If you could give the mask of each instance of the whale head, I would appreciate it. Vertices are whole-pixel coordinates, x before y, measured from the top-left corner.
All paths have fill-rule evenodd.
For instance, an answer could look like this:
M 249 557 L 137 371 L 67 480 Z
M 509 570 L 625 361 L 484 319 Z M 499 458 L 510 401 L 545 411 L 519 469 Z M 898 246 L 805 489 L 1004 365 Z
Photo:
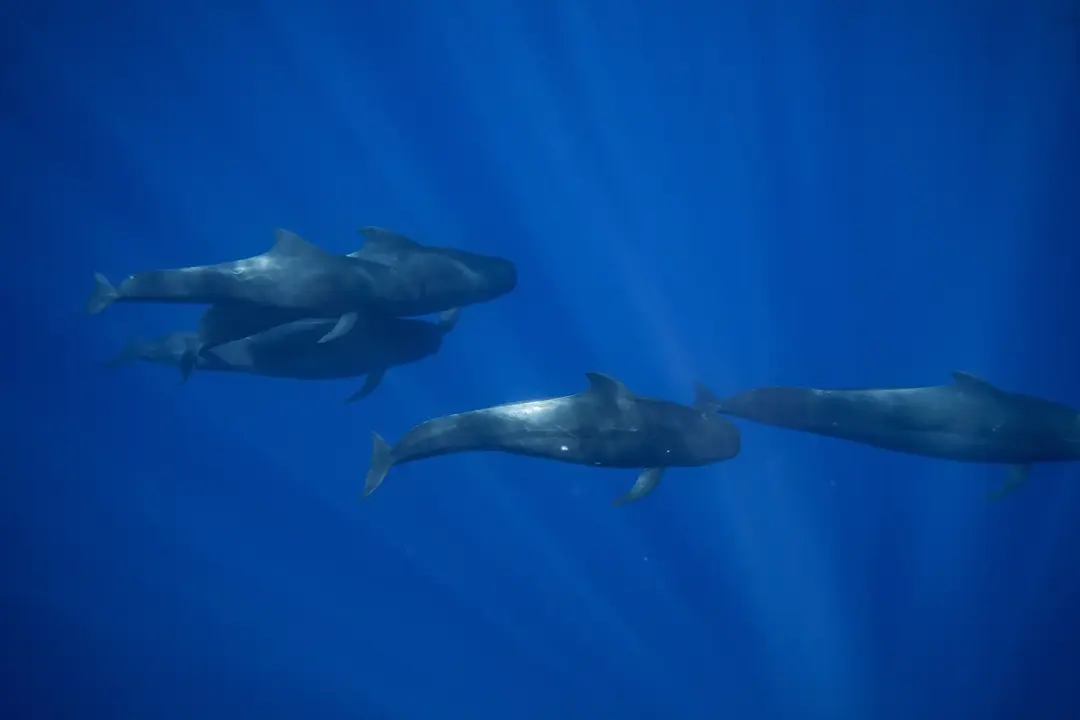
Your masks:
M 445 269 L 442 280 L 450 287 L 460 283 L 466 288 L 472 302 L 483 302 L 495 299 L 514 290 L 517 284 L 517 271 L 514 263 L 504 258 L 454 249 L 442 249 L 441 254 Z M 434 284 L 440 284 L 437 279 Z

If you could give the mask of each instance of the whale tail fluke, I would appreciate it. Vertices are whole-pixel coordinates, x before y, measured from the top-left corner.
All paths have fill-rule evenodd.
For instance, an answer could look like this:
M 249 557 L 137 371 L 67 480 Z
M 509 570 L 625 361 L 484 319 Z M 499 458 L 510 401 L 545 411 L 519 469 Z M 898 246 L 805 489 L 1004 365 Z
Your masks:
M 86 306 L 86 312 L 90 315 L 95 315 L 101 312 L 118 299 L 119 295 L 117 291 L 103 274 L 99 273 L 94 273 L 94 286 L 90 297 Z
M 382 483 L 393 464 L 392 448 L 378 433 L 372 432 L 373 448 L 370 466 L 366 476 L 365 486 L 361 498 L 365 498 L 372 494 Z
M 134 362 L 142 358 L 145 347 L 145 342 L 139 336 L 133 336 L 121 351 L 111 358 L 102 362 L 101 364 L 103 368 L 112 369 Z

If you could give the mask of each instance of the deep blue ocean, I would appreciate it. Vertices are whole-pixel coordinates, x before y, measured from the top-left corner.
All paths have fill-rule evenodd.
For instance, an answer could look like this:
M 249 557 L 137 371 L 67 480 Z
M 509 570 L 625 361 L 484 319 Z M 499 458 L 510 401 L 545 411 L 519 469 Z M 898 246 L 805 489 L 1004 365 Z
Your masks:
M 1080 709 L 1080 464 L 1036 465 L 1027 486 L 1001 502 L 986 501 L 1006 469 L 908 456 L 740 421 L 742 454 L 709 467 L 672 469 L 656 492 L 635 505 L 612 507 L 636 474 L 485 453 L 444 456 L 395 469 L 375 496 L 359 501 L 374 431 L 391 440 L 427 418 L 517 400 L 579 392 L 590 370 L 614 376 L 636 393 L 689 403 L 696 380 L 722 395 L 762 385 L 889 387 L 948 383 L 954 369 L 1079 408 L 1080 10 L 1067 0 L 570 1 L 164 2 L 44 0 L 0 9 L 0 206 L 3 223 L 3 478 L 0 482 L 0 718 L 471 720 L 1076 720 Z M 127 303 L 90 318 L 82 312 L 96 271 L 117 280 L 136 270 L 221 262 L 264 252 L 281 226 L 336 254 L 356 250 L 362 225 L 389 227 L 420 242 L 510 257 L 520 270 L 515 292 L 467 310 L 436 356 L 392 371 L 367 400 L 343 403 L 362 381 L 300 381 L 204 372 L 182 385 L 175 370 L 146 363 L 103 369 L 130 338 L 195 328 L 202 307 Z

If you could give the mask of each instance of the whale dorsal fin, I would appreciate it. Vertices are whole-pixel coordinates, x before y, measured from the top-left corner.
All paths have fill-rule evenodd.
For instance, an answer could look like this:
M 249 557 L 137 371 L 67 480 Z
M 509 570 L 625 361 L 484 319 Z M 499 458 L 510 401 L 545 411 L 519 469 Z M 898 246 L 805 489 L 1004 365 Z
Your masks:
M 994 386 L 989 382 L 982 378 L 966 371 L 953 371 L 952 376 L 956 385 L 969 391 L 995 395 L 1006 394 L 1002 390 Z
M 723 404 L 702 382 L 695 382 L 694 387 L 694 399 L 692 405 L 693 408 L 705 414 L 717 412 Z
M 605 374 L 593 372 L 586 372 L 590 385 L 589 391 L 617 405 L 620 410 L 625 410 L 634 401 L 634 395 L 626 386 L 619 381 Z
M 278 227 L 275 231 L 275 240 L 269 254 L 284 256 L 327 256 L 327 252 L 296 234 Z
M 382 250 L 394 250 L 413 249 L 422 247 L 420 244 L 404 236 L 382 228 L 369 226 L 360 228 L 359 232 L 364 236 L 366 244 Z

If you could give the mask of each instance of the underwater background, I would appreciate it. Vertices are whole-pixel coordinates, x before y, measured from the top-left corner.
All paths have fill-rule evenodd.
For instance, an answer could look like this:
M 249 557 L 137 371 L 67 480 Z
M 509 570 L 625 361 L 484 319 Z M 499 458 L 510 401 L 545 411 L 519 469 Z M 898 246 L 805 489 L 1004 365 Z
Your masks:
M 742 454 L 708 468 L 674 469 L 648 499 L 612 508 L 635 475 L 486 453 L 443 457 L 396 469 L 374 497 L 358 502 L 375 430 L 391 440 L 428 417 L 522 399 L 580 392 L 588 370 L 615 376 L 635 392 L 689 403 L 695 380 L 722 395 L 765 384 L 876 387 L 946 384 L 953 369 L 1078 407 L 1080 10 L 1052 0 L 586 1 L 159 2 L 50 0 L 0 9 L 4 251 L 4 476 L 0 486 L 0 716 L 7 718 L 413 718 L 1064 719 L 1080 717 L 1080 464 L 1036 465 L 1026 488 L 996 504 L 985 499 L 1006 470 L 912 457 L 742 422 Z M 371 398 L 345 405 L 358 381 L 306 382 L 204 372 L 182 386 L 175 370 L 146 364 L 101 368 L 131 337 L 194 328 L 201 308 L 130 303 L 93 318 L 81 313 L 94 274 L 215 262 L 262 253 L 282 226 L 335 253 L 356 250 L 360 225 L 386 226 L 423 242 L 506 256 L 518 263 L 519 287 L 499 300 L 466 309 L 437 356 L 391 371 Z

